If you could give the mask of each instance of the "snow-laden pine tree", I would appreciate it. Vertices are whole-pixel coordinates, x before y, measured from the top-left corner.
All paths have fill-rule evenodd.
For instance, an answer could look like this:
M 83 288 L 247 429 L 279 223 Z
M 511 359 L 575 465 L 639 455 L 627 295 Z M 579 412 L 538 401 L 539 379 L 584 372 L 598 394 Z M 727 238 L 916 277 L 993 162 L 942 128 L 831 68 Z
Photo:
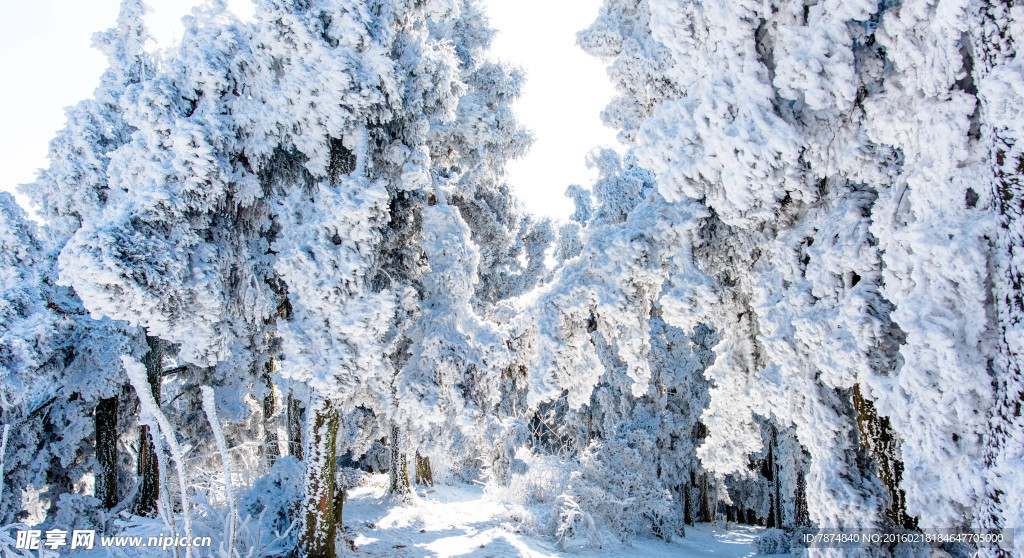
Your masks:
M 343 417 L 368 412 L 395 421 L 390 382 L 409 358 L 406 352 L 419 333 L 406 333 L 422 314 L 424 330 L 447 322 L 419 306 L 433 305 L 447 279 L 475 283 L 476 270 L 429 248 L 431 235 L 473 247 L 469 227 L 460 223 L 456 207 L 483 208 L 474 235 L 494 260 L 506 262 L 483 291 L 465 291 L 453 299 L 452 311 L 470 317 L 479 305 L 524 289 L 515 279 L 535 275 L 544 250 L 530 251 L 531 269 L 516 266 L 517 236 L 542 246 L 543 226 L 525 231 L 501 178 L 504 161 L 520 152 L 528 137 L 516 126 L 509 105 L 518 90 L 519 75 L 504 66 L 480 61 L 491 34 L 476 4 L 435 2 L 418 5 L 332 1 L 301 3 L 260 2 L 252 25 L 233 21 L 218 3 L 188 20 L 184 40 L 145 79 L 126 84 L 119 100 L 128 136 L 108 156 L 102 182 L 109 194 L 104 206 L 84 217 L 61 254 L 63 280 L 74 286 L 94 315 L 119 318 L 147 329 L 155 347 L 167 346 L 198 381 L 220 380 L 219 400 L 250 391 L 261 364 L 273 356 L 261 342 L 278 335 L 281 341 L 280 376 L 309 392 L 304 452 L 306 473 L 300 545 L 305 555 L 331 555 L 341 511 L 334 473 L 336 433 Z M 424 207 L 434 197 L 454 200 L 447 219 Z M 500 376 L 501 358 L 480 365 L 479 377 Z M 493 385 L 480 382 L 476 398 L 494 404 Z M 392 436 L 394 457 L 405 459 L 399 436 Z M 494 352 L 505 352 L 501 339 L 493 339 Z
M 93 316 L 119 320 L 146 330 L 151 351 L 145 356 L 151 393 L 159 405 L 165 355 L 169 349 L 179 362 L 200 367 L 204 376 L 194 381 L 232 387 L 218 392 L 234 415 L 244 414 L 244 391 L 236 388 L 253 382 L 254 361 L 265 358 L 264 331 L 276 301 L 267 279 L 266 242 L 262 237 L 266 211 L 260 205 L 262 195 L 256 175 L 248 166 L 238 144 L 241 137 L 231 117 L 231 102 L 240 94 L 232 65 L 246 46 L 242 27 L 224 13 L 224 6 L 216 3 L 189 19 L 182 41 L 169 59 L 155 63 L 141 50 L 142 4 L 128 2 L 123 10 L 121 28 L 108 34 L 112 65 L 128 66 L 127 60 L 139 59 L 144 72 L 107 72 L 122 80 L 101 86 L 96 99 L 115 103 L 122 131 L 120 144 L 96 140 L 90 149 L 103 152 L 103 166 L 94 172 L 95 189 L 102 192 L 102 205 L 91 210 L 87 204 L 54 210 L 78 217 L 78 225 L 60 250 L 61 281 L 73 288 Z M 155 447 L 148 443 L 144 426 L 139 455 L 144 480 L 137 509 L 152 512 L 158 492 Z M 85 187 L 66 167 L 62 153 L 55 153 L 53 168 L 40 178 L 61 192 L 76 192 Z M 191 400 L 198 403 L 198 391 L 192 389 Z
M 35 384 L 50 392 L 43 405 L 27 409 L 26 423 L 13 431 L 12 447 L 23 441 L 29 448 L 15 455 L 35 455 L 31 468 L 19 469 L 22 478 L 34 469 L 37 478 L 27 483 L 42 488 L 41 476 L 50 476 L 50 518 L 57 510 L 59 492 L 69 492 L 87 470 L 94 469 L 98 502 L 109 509 L 119 502 L 119 489 L 135 485 L 128 475 L 121 475 L 117 447 L 122 429 L 132 423 L 131 413 L 124 413 L 130 404 L 119 393 L 125 380 L 120 373 L 120 355 L 139 353 L 140 332 L 124 323 L 91 319 L 73 290 L 58 286 L 57 254 L 84 222 L 97 216 L 115 194 L 109 188 L 107 172 L 111 154 L 126 141 L 132 129 L 122 116 L 125 87 L 152 76 L 154 61 L 143 48 L 149 37 L 142 20 L 144 8 L 140 2 L 123 1 L 117 26 L 94 36 L 94 45 L 106 54 L 109 63 L 92 98 L 67 109 L 67 123 L 49 145 L 50 166 L 42 171 L 35 182 L 21 187 L 47 222 L 37 241 L 45 246 L 42 259 L 34 265 L 49 312 L 53 315 L 50 345 L 37 345 L 40 349 L 52 351 L 44 365 L 34 371 L 42 380 Z
M 995 401 L 984 440 L 986 475 L 985 492 L 977 507 L 977 523 L 986 530 L 1011 529 L 1020 530 L 1024 522 L 1024 501 L 1021 497 L 1021 475 L 1019 465 L 1024 454 L 1021 438 L 1024 422 L 1020 402 L 1024 395 L 1024 381 L 1019 360 L 1024 302 L 1021 297 L 1022 269 L 1015 255 L 1022 245 L 1021 198 L 1020 181 L 1022 153 L 1020 124 L 1024 107 L 1024 82 L 1021 78 L 1021 62 L 1016 60 L 1016 40 L 1024 34 L 1024 12 L 1012 3 L 983 2 L 972 15 L 980 30 L 971 35 L 972 68 L 984 122 L 978 131 L 987 156 L 996 163 L 992 171 L 992 188 L 1000 232 L 994 242 L 993 296 L 996 330 L 999 336 L 998 355 L 993 361 Z M 996 550 L 988 555 L 1009 556 L 1014 553 Z M 1013 549 L 1017 553 L 1024 551 L 1024 544 L 1018 541 Z
M 398 310 L 387 335 L 387 355 L 395 373 L 396 409 L 383 410 L 390 424 L 393 490 L 408 490 L 404 464 L 416 452 L 418 476 L 427 475 L 427 456 L 453 472 L 479 468 L 479 451 L 491 452 L 502 429 L 490 415 L 504 401 L 497 392 L 508 387 L 504 339 L 493 318 L 494 303 L 519 293 L 536 282 L 544 259 L 529 251 L 543 242 L 541 229 L 519 211 L 503 179 L 505 162 L 522 153 L 530 138 L 517 124 L 510 108 L 522 81 L 520 73 L 504 64 L 487 61 L 487 49 L 493 34 L 478 2 L 428 3 L 425 16 L 406 26 L 416 48 L 407 49 L 398 66 L 406 97 L 401 116 L 402 141 L 393 145 L 390 157 L 380 164 L 381 173 L 400 177 L 402 194 L 394 196 L 376 280 L 400 293 Z M 451 389 L 461 392 L 451 406 L 434 397 Z M 482 351 L 490 356 L 474 365 L 453 364 L 452 358 L 473 360 Z M 445 356 L 428 349 L 429 359 L 420 351 L 438 343 L 449 346 Z M 457 322 L 468 328 L 462 333 L 444 330 Z M 437 417 L 446 414 L 448 421 L 424 420 L 415 417 Z M 526 266 L 519 259 L 527 252 Z
M 652 307 L 672 271 L 685 259 L 674 254 L 675 244 L 661 244 L 663 238 L 686 234 L 696 204 L 669 204 L 657 196 L 644 203 L 653 192 L 654 184 L 650 173 L 638 167 L 630 155 L 624 164 L 613 150 L 601 150 L 590 160 L 601 172 L 594 189 L 600 204 L 583 232 L 581 253 L 561 266 L 546 285 L 524 297 L 526 328 L 535 338 L 536 355 L 531 363 L 528 404 L 533 408 L 559 397 L 565 389 L 570 408 L 578 408 L 589 400 L 592 389 L 604 371 L 590 335 L 600 330 L 623 363 L 634 396 L 639 397 L 648 390 L 651 374 L 647 356 L 650 350 L 649 332 Z
M 66 123 L 50 143 L 48 155 L 50 165 L 41 171 L 35 182 L 22 188 L 22 193 L 30 199 L 40 215 L 62 243 L 78 230 L 86 220 L 96 217 L 116 193 L 109 185 L 107 170 L 112 153 L 128 141 L 133 129 L 123 116 L 126 106 L 122 101 L 127 88 L 148 79 L 155 72 L 156 62 L 145 49 L 150 37 L 144 23 L 145 5 L 135 0 L 122 0 L 117 26 L 93 35 L 93 45 L 107 56 L 108 67 L 101 77 L 93 98 L 84 100 L 66 110 Z
M 506 212 L 499 221 L 499 233 L 486 235 L 479 243 L 500 251 L 509 232 L 502 224 L 515 221 L 511 201 L 499 182 L 503 163 L 524 140 L 508 108 L 516 92 L 514 79 L 504 90 L 482 80 L 487 76 L 509 80 L 514 74 L 502 66 L 488 66 L 480 61 L 490 35 L 474 2 L 370 3 L 327 1 L 299 5 L 267 2 L 257 6 L 253 58 L 242 73 L 248 97 L 237 104 L 237 120 L 248 135 L 246 152 L 270 197 L 271 249 L 275 272 L 287 289 L 290 313 L 279 325 L 283 346 L 282 376 L 310 387 L 312 401 L 307 411 L 306 476 L 301 547 L 308 556 L 331 555 L 341 513 L 334 474 L 335 436 L 342 418 L 369 413 L 390 424 L 393 485 L 400 490 L 405 479 L 408 435 L 392 402 L 392 379 L 410 361 L 410 347 L 421 334 L 409 331 L 422 315 L 422 332 L 438 314 L 421 308 L 433 303 L 451 273 L 468 281 L 476 270 L 424 246 L 433 246 L 431 238 L 472 246 L 447 199 L 468 205 L 492 204 Z M 467 291 L 449 301 L 455 313 L 466 316 L 473 311 Z M 427 405 L 402 401 L 426 413 Z M 431 197 L 442 202 L 435 208 L 426 208 Z
M 47 306 L 44 280 L 46 263 L 45 252 L 35 227 L 10 194 L 4 193 L 0 197 L 0 277 L 2 325 L 0 331 L 0 399 L 3 424 L 15 427 L 45 405 L 49 394 L 37 388 L 47 380 L 41 371 L 54 350 L 53 345 L 58 341 L 56 333 L 57 318 Z M 45 472 L 50 467 L 45 459 L 40 473 L 44 478 L 21 479 L 29 473 L 26 467 L 34 458 L 37 444 L 28 442 L 18 443 L 18 430 L 14 429 L 15 437 L 11 446 L 14 463 L 23 464 L 21 476 L 12 468 L 5 476 L 2 518 L 8 523 L 21 508 L 21 490 L 30 484 L 46 485 Z
M 471 303 L 477 280 L 478 252 L 471 239 L 470 231 L 455 207 L 445 204 L 424 208 L 420 245 L 431 269 L 423 279 L 423 300 L 417 321 L 408 331 L 410 340 L 408 361 L 395 379 L 398 420 L 403 430 L 425 438 L 416 444 L 425 452 L 439 449 L 430 447 L 431 443 L 446 445 L 457 438 L 456 433 L 472 436 L 469 426 L 486 424 L 489 411 L 496 406 L 501 395 L 500 374 L 508 366 L 509 354 L 497 325 L 478 316 Z
M 691 248 L 697 267 L 715 279 L 718 306 L 703 315 L 688 304 L 664 303 L 668 322 L 704 317 L 723 335 L 715 364 L 706 372 L 715 385 L 705 417 L 710 436 L 698 452 L 707 468 L 722 474 L 738 470 L 761 445 L 755 419 L 795 426 L 799 443 L 811 454 L 805 492 L 811 520 L 819 526 L 863 528 L 918 521 L 921 526 L 1012 525 L 1018 515 L 1005 496 L 1018 475 L 1006 467 L 1018 414 L 1007 406 L 1019 389 L 1012 360 L 1013 326 L 1013 269 L 1008 256 L 1016 239 L 1008 145 L 1020 97 L 1013 71 L 1014 10 L 988 3 L 876 2 L 847 1 L 702 3 L 682 0 L 608 0 L 594 24 L 578 36 L 582 47 L 609 62 L 609 73 L 621 93 L 603 115 L 636 150 L 640 164 L 656 172 L 659 190 L 670 201 L 696 200 L 707 209 Z
M 61 252 L 62 274 L 94 315 L 107 316 L 144 327 L 149 335 L 177 345 L 181 360 L 200 366 L 212 366 L 230 357 L 233 342 L 246 336 L 227 310 L 233 298 L 244 299 L 248 307 L 238 322 L 269 315 L 265 284 L 253 279 L 252 266 L 262 254 L 250 248 L 245 237 L 255 226 L 244 221 L 251 206 L 261 197 L 256 177 L 240 158 L 230 103 L 237 94 L 228 63 L 240 37 L 195 37 L 190 34 L 179 49 L 179 64 L 166 64 L 150 78 L 138 84 L 127 85 L 121 101 L 125 120 L 132 130 L 129 140 L 112 154 L 107 170 L 107 188 L 117 194 L 100 213 L 84 223 Z
M 2 422 L 11 428 L 7 446 L 3 518 L 8 522 L 21 507 L 22 491 L 31 487 L 44 491 L 48 520 L 73 520 L 76 513 L 90 516 L 81 519 L 90 526 L 99 507 L 111 508 L 118 503 L 121 480 L 117 453 L 121 384 L 119 356 L 140 353 L 138 333 L 117 322 L 90 319 L 72 290 L 57 285 L 56 256 L 47 230 L 38 230 L 8 194 L 2 196 L 4 329 L 0 337 L 3 375 Z M 94 476 L 96 499 L 75 494 L 84 476 Z M 110 374 L 97 374 L 95 370 L 109 370 Z
M 566 192 L 577 203 L 572 224 L 562 229 L 556 258 L 562 260 L 545 285 L 521 298 L 524 309 L 520 329 L 530 338 L 527 410 L 533 417 L 535 448 L 558 454 L 569 468 L 579 459 L 581 480 L 556 500 L 549 528 L 563 547 L 598 543 L 609 535 L 621 541 L 646 530 L 667 538 L 684 531 L 683 524 L 713 519 L 716 482 L 698 462 L 695 451 L 706 432 L 699 420 L 707 402 L 709 384 L 703 377 L 716 335 L 696 318 L 685 329 L 667 324 L 662 318 L 667 292 L 675 293 L 672 304 L 705 304 L 711 280 L 694 267 L 689 250 L 702 209 L 695 203 L 668 203 L 657 191 L 653 174 L 639 167 L 632 152 L 623 157 L 608 149 L 593 153 L 590 160 L 600 174 L 592 192 L 573 185 Z

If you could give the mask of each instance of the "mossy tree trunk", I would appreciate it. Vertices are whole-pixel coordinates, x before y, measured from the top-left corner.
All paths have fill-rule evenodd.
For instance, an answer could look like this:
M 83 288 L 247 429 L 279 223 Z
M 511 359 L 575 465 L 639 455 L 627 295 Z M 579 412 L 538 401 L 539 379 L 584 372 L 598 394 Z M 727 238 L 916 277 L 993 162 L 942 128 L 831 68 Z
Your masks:
M 857 417 L 857 422 L 861 441 L 878 465 L 878 475 L 888 489 L 891 498 L 890 505 L 885 513 L 897 525 L 913 530 L 917 528 L 916 519 L 906 513 L 906 493 L 901 487 L 904 465 L 898 457 L 900 451 L 898 438 L 892 429 L 888 418 L 878 416 L 872 401 L 863 396 L 859 386 L 854 386 L 852 398 Z

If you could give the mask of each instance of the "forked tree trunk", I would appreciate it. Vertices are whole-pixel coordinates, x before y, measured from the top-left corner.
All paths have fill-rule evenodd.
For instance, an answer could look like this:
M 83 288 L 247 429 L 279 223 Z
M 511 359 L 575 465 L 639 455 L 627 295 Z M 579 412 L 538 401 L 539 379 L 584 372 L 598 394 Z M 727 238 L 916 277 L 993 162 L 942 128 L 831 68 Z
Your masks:
M 337 528 L 341 521 L 340 510 L 336 504 L 335 475 L 335 441 L 339 423 L 338 413 L 332 402 L 320 399 L 307 410 L 310 415 L 308 421 L 305 481 L 301 531 L 299 537 L 300 554 L 305 558 L 335 558 L 335 540 Z
M 273 466 L 280 453 L 276 421 L 276 401 L 271 374 L 275 371 L 276 363 L 274 359 L 269 359 L 265 365 L 262 379 L 265 385 L 266 392 L 262 402 L 264 441 L 263 448 L 266 467 L 269 468 Z
M 104 508 L 111 509 L 118 504 L 118 482 L 117 449 L 118 434 L 117 429 L 118 407 L 118 397 L 100 399 L 95 411 L 95 421 L 96 457 L 98 468 L 95 475 L 96 479 L 95 497 L 100 500 Z
M 143 516 L 154 517 L 157 512 L 157 501 L 159 497 L 159 467 L 156 456 L 154 442 L 147 425 L 142 425 L 140 429 L 138 471 L 141 479 L 136 507 L 136 513 Z M 143 360 L 147 374 L 147 378 L 152 394 L 157 405 L 161 404 L 161 379 L 163 371 L 163 350 L 162 343 L 158 338 L 147 336 L 146 339 L 149 349 Z
M 301 401 L 294 397 L 290 392 L 287 398 L 287 415 L 288 449 L 289 455 L 295 456 L 299 461 L 303 460 L 303 448 L 304 446 L 302 438 L 302 415 L 303 413 Z
M 407 467 L 407 459 L 402 447 L 400 431 L 399 426 L 393 425 L 391 428 L 391 434 L 390 453 L 391 461 L 389 474 L 390 476 L 390 492 L 393 494 L 406 494 L 411 491 Z

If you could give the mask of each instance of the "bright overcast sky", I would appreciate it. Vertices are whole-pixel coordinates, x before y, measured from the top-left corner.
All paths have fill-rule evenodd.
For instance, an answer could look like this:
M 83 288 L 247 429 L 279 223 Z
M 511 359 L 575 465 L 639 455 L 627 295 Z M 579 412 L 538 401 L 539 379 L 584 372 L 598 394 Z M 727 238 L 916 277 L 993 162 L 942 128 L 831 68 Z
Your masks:
M 571 204 L 562 194 L 571 183 L 589 184 L 595 175 L 585 167 L 585 154 L 596 145 L 615 145 L 614 133 L 600 124 L 599 113 L 613 94 L 600 62 L 585 55 L 575 44 L 575 33 L 596 17 L 599 0 L 483 0 L 498 31 L 493 50 L 495 57 L 523 67 L 529 79 L 516 109 L 522 122 L 535 133 L 536 142 L 527 157 L 510 165 L 508 179 L 531 212 L 563 219 L 571 213 Z M 92 33 L 115 25 L 119 0 L 0 0 L 0 75 L 6 85 L 0 88 L 2 132 L 0 136 L 0 188 L 8 191 L 34 179 L 37 169 L 45 166 L 48 141 L 64 123 L 63 109 L 91 95 L 106 64 L 102 55 L 90 47 Z M 199 1 L 190 0 L 148 0 L 153 10 L 147 22 L 160 44 L 169 44 L 179 34 L 181 16 Z M 229 1 L 239 14 L 252 13 L 248 0 Z

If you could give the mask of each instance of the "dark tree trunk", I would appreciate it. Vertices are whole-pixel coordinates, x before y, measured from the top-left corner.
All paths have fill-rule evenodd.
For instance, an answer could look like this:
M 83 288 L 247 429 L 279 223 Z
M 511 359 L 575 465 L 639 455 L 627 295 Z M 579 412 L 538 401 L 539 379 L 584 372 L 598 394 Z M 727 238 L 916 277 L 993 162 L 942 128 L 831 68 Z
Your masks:
M 771 439 L 769 443 L 767 459 L 765 466 L 766 476 L 770 483 L 769 513 L 767 520 L 767 527 L 782 528 L 782 518 L 778 468 L 775 451 L 776 437 L 776 433 L 773 427 L 771 434 Z
M 276 362 L 271 358 L 265 365 L 262 378 L 265 385 L 266 392 L 262 402 L 264 441 L 263 447 L 266 466 L 269 468 L 273 466 L 280 453 L 276 421 L 276 400 L 271 375 L 274 371 Z
M 797 483 L 795 503 L 795 513 L 794 522 L 797 527 L 810 525 L 809 515 L 806 497 L 806 481 L 802 470 L 797 472 Z
M 776 522 L 775 527 L 781 529 L 783 526 L 783 512 L 782 507 L 780 486 L 779 471 L 778 465 L 776 463 L 775 470 L 775 480 L 774 484 L 775 492 L 775 496 Z
M 142 425 L 140 429 L 138 470 L 141 480 L 136 507 L 136 514 L 153 518 L 157 512 L 157 501 L 159 497 L 159 465 L 157 461 L 153 439 L 147 425 Z M 157 405 L 161 404 L 161 380 L 163 369 L 163 350 L 162 343 L 158 338 L 147 336 L 146 339 L 149 349 L 143 360 L 147 373 L 147 378 L 152 394 Z
M 118 504 L 118 477 L 117 450 L 118 434 L 117 430 L 118 408 L 118 398 L 116 397 L 100 399 L 95 411 L 95 422 L 96 456 L 98 468 L 95 475 L 96 479 L 95 497 L 100 500 L 104 508 L 111 509 Z
M 694 526 L 694 518 L 692 496 L 693 488 L 691 482 L 686 482 L 683 487 L 684 524 Z
M 713 521 L 712 511 L 710 503 L 709 484 L 708 473 L 702 473 L 700 482 L 699 499 L 698 503 L 699 507 L 698 517 L 699 515 L 699 521 L 708 523 Z
M 678 522 L 676 532 L 677 536 L 686 537 L 685 528 L 686 522 L 685 518 L 686 514 L 686 500 L 684 495 L 685 491 L 685 484 L 681 485 L 675 485 L 673 489 L 675 493 L 675 499 L 683 512 L 683 521 Z
M 290 393 L 287 398 L 287 414 L 288 446 L 289 454 L 303 461 L 302 419 L 303 409 L 300 401 Z
M 346 491 L 344 485 L 337 478 L 335 482 L 334 501 L 334 513 L 336 529 L 344 532 L 343 521 L 342 523 L 344 502 L 346 498 Z

